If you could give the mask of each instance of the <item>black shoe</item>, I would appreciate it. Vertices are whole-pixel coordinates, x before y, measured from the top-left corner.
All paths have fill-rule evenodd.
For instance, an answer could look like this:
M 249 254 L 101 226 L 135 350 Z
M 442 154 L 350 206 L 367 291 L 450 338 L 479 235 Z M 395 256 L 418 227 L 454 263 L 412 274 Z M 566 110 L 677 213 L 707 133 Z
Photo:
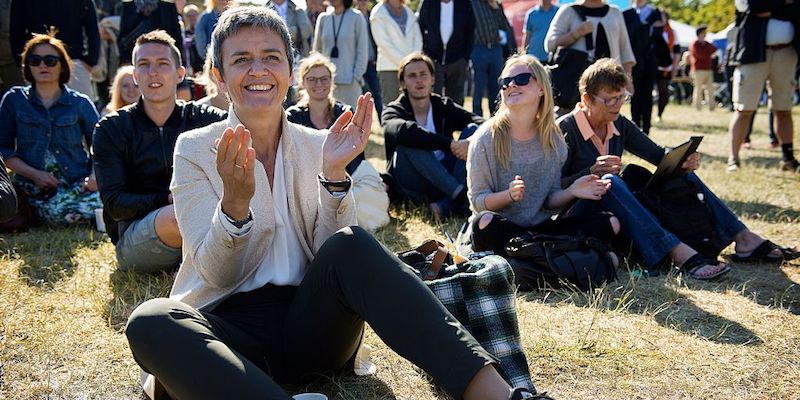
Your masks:
M 545 393 L 547 392 L 535 393 L 531 393 L 528 389 L 519 387 L 514 389 L 509 398 L 509 400 L 522 400 L 526 399 L 541 400 L 556 400 Z

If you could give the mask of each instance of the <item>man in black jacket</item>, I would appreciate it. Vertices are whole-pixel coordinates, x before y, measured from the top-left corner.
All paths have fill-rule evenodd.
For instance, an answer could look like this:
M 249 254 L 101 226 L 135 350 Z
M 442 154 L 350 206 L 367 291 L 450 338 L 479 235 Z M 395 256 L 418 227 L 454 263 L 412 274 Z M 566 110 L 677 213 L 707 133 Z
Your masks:
M 412 52 L 401 61 L 398 72 L 398 79 L 403 92 L 397 99 L 386 106 L 382 114 L 388 170 L 400 195 L 411 201 L 428 203 L 436 216 L 444 216 L 454 213 L 459 214 L 467 212 L 466 187 L 466 158 L 469 144 L 467 138 L 477 129 L 477 125 L 483 122 L 482 118 L 467 111 L 450 99 L 432 93 L 435 70 L 433 62 L 427 55 Z M 454 131 L 462 131 L 459 140 L 453 140 Z
M 740 164 L 739 151 L 757 107 L 765 82 L 768 82 L 771 104 L 775 119 L 776 134 L 781 145 L 782 155 L 780 169 L 785 171 L 800 172 L 800 165 L 793 153 L 793 124 L 791 111 L 796 83 L 794 75 L 800 48 L 800 37 L 797 32 L 800 27 L 800 3 L 796 0 L 736 0 L 736 26 L 738 30 L 736 45 L 730 60 L 736 65 L 733 77 L 733 95 L 734 115 L 730 124 L 731 152 L 728 161 L 728 172 L 738 171 Z
M 138 103 L 124 108 L 107 116 L 96 125 L 92 151 L 99 192 L 104 205 L 104 218 L 109 236 L 116 247 L 118 266 L 124 270 L 130 269 L 142 272 L 153 272 L 177 267 L 180 262 L 182 240 L 175 217 L 169 185 L 172 175 L 173 153 L 176 140 L 181 133 L 225 119 L 226 113 L 211 107 L 176 100 L 177 85 L 183 78 L 185 71 L 181 64 L 180 54 L 173 39 L 165 32 L 159 30 L 142 35 L 137 41 L 133 51 L 134 76 L 142 96 Z
M 421 29 L 423 40 L 423 52 L 434 60 L 436 67 L 434 92 L 445 95 L 460 105 L 463 105 L 464 95 L 464 87 L 468 74 L 468 61 L 471 55 L 473 45 L 475 24 L 473 11 L 469 0 L 422 0 L 419 7 L 418 20 Z

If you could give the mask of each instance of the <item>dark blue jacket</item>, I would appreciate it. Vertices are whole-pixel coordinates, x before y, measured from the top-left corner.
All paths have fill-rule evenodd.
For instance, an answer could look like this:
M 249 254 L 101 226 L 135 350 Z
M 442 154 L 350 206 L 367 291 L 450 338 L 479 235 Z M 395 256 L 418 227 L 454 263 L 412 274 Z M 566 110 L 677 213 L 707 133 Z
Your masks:
M 446 48 L 441 40 L 440 23 L 441 0 L 422 0 L 419 7 L 418 16 L 418 22 L 421 29 L 423 41 L 423 52 L 434 60 L 436 64 L 444 65 L 453 63 L 461 59 L 469 60 L 473 46 L 475 26 L 474 14 L 469 0 L 454 0 L 453 31 Z
M 48 150 L 56 160 L 63 176 L 70 183 L 74 183 L 88 176 L 91 171 L 91 161 L 88 150 L 91 145 L 94 127 L 99 118 L 97 111 L 87 96 L 62 86 L 62 95 L 49 109 L 45 108 L 31 86 L 18 86 L 12 88 L 4 95 L 0 104 L 0 154 L 6 160 L 12 157 L 19 157 L 34 169 L 45 170 L 45 156 Z M 31 182 L 26 178 L 18 175 L 17 180 Z
M 766 39 L 767 25 L 770 18 L 789 21 L 793 23 L 795 34 L 792 45 L 800 53 L 800 23 L 800 3 L 785 4 L 785 0 L 736 0 L 736 27 L 738 28 L 736 44 L 732 58 L 732 65 L 759 63 L 766 61 Z M 764 12 L 771 12 L 771 17 L 759 17 L 755 15 Z

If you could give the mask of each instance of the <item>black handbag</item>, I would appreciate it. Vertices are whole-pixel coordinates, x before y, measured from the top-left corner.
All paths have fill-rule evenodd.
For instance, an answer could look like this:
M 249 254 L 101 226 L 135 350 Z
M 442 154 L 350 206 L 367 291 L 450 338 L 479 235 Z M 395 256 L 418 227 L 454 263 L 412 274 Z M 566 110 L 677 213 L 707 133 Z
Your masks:
M 591 33 L 585 36 L 587 52 L 567 47 L 559 47 L 555 52 L 551 53 L 548 61 L 550 76 L 555 104 L 562 109 L 571 110 L 579 100 L 578 82 L 583 71 L 594 62 L 589 53 L 594 49 L 594 45 Z M 580 17 L 582 21 L 586 21 L 586 17 L 581 8 L 573 5 L 571 7 Z

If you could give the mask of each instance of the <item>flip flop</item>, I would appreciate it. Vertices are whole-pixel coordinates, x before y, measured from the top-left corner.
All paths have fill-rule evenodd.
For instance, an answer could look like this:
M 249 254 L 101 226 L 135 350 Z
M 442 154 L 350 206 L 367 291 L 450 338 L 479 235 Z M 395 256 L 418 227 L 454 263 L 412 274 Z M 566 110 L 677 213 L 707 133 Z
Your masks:
M 765 240 L 751 252 L 741 252 L 733 254 L 731 258 L 733 261 L 746 263 L 769 262 L 781 262 L 785 260 L 792 260 L 800 257 L 800 252 L 799 252 L 793 248 L 782 247 L 777 245 L 769 240 Z M 777 256 L 770 254 L 775 250 L 780 250 L 782 254 L 781 256 Z
M 720 266 L 719 262 L 710 260 L 698 253 L 697 253 L 685 261 L 679 268 L 680 270 L 688 273 L 692 278 L 700 280 L 711 280 L 731 271 L 731 268 L 727 265 L 715 272 L 708 275 L 702 275 L 697 272 L 705 266 L 710 265 Z

